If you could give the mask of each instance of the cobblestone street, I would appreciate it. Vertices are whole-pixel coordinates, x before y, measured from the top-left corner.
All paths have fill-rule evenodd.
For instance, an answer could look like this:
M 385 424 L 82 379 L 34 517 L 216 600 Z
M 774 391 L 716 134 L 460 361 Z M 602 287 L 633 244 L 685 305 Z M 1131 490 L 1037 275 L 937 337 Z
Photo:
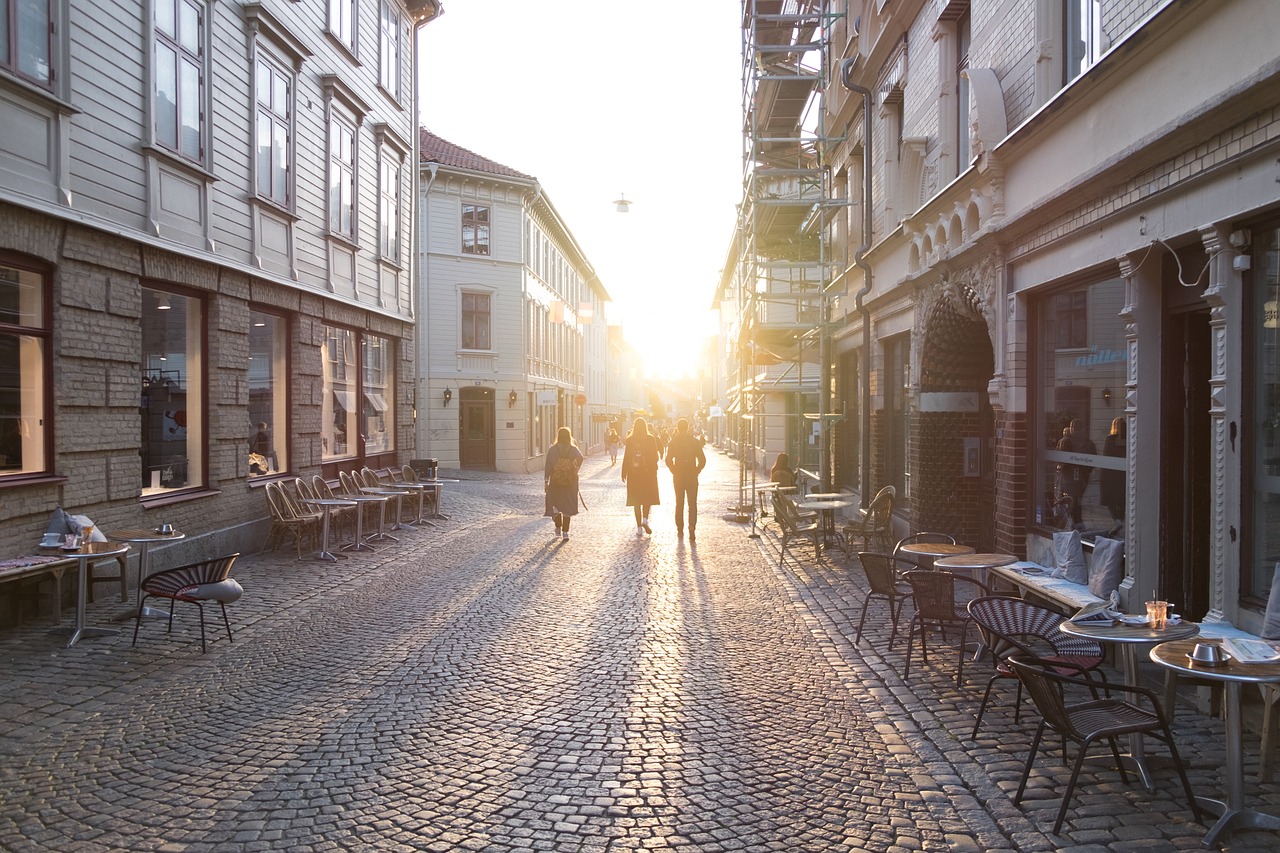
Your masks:
M 675 537 L 669 476 L 661 475 L 664 505 L 655 509 L 652 537 L 637 537 L 616 468 L 598 454 L 583 466 L 584 511 L 562 542 L 542 514 L 541 476 L 462 473 L 443 497 L 448 520 L 337 564 L 295 560 L 290 548 L 242 557 L 233 570 L 246 595 L 229 609 L 235 641 L 228 644 L 215 610 L 208 612 L 210 647 L 202 656 L 194 607 L 180 607 L 172 636 L 157 622 L 144 622 L 137 646 L 130 648 L 132 621 L 118 636 L 85 639 L 69 650 L 40 623 L 0 634 L 4 675 L 0 711 L 0 847 L 12 851 L 467 850 L 911 851 L 1197 850 L 1207 827 L 1193 821 L 1171 767 L 1157 762 L 1153 795 L 1103 763 L 1085 772 L 1061 836 L 1049 834 L 1069 772 L 1058 751 L 1040 755 L 1023 806 L 1011 803 L 1037 718 L 1030 705 L 1015 725 L 1011 684 L 998 684 L 977 742 L 968 738 L 991 664 L 975 663 L 957 689 L 954 654 L 941 646 L 903 682 L 904 640 L 885 653 L 889 625 L 879 604 L 862 644 L 852 645 L 865 582 L 838 551 L 815 563 L 810 547 L 797 545 L 779 569 L 776 533 L 766 526 L 758 540 L 727 511 L 738 501 L 738 463 L 709 451 L 696 545 Z M 1180 706 L 1174 726 L 1198 795 L 1222 795 L 1223 723 Z M 1246 733 L 1246 801 L 1280 811 L 1280 786 L 1256 784 L 1257 737 Z M 1280 849 L 1280 833 L 1243 831 L 1226 838 L 1231 851 Z M 108 587 L 90 609 L 90 624 L 104 624 L 123 607 Z

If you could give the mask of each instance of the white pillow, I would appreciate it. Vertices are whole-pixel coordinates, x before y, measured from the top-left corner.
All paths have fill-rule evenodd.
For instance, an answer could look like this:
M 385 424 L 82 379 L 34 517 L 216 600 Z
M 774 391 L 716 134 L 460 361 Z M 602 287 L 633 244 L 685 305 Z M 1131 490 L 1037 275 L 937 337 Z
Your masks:
M 1092 563 L 1088 577 L 1089 591 L 1100 598 L 1107 598 L 1113 591 L 1117 590 L 1123 578 L 1124 541 L 1100 537 L 1096 537 L 1092 557 Z
M 1054 533 L 1055 568 L 1052 576 L 1064 578 L 1072 583 L 1085 584 L 1089 583 L 1089 575 L 1085 560 L 1079 531 L 1058 531 Z

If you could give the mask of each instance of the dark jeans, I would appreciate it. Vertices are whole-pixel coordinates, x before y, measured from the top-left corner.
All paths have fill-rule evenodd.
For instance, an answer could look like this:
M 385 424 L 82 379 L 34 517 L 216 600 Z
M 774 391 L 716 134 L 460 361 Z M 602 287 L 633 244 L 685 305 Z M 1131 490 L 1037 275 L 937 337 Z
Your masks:
M 684 513 L 687 497 L 688 513 L 688 527 L 690 531 L 696 530 L 697 518 L 698 478 L 694 475 L 674 475 L 673 480 L 675 495 L 675 522 L 677 530 L 683 530 L 684 524 Z

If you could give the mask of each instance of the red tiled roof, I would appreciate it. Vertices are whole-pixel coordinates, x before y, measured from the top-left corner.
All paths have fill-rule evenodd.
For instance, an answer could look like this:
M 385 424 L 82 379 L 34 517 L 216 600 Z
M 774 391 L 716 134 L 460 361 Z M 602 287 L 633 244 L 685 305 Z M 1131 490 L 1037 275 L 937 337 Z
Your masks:
M 434 134 L 425 128 L 420 128 L 419 153 L 420 162 L 427 163 L 434 162 L 444 165 L 502 176 L 532 180 L 536 178 L 489 159 L 448 141 Z

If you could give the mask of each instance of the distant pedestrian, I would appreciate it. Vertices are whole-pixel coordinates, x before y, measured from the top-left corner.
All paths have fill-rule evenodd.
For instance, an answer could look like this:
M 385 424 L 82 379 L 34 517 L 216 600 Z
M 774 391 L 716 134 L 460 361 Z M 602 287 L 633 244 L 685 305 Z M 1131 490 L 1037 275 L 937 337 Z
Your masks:
M 569 427 L 562 427 L 558 430 L 556 443 L 548 450 L 544 467 L 545 507 L 544 515 L 553 518 L 557 534 L 562 540 L 569 540 L 570 519 L 576 514 L 579 501 L 579 483 L 578 472 L 584 457 L 574 441 Z
M 667 448 L 666 463 L 672 473 L 675 495 L 675 523 L 678 537 L 683 536 L 685 504 L 688 508 L 688 526 L 690 543 L 696 540 L 698 481 L 700 473 L 706 466 L 706 458 L 701 441 L 690 433 L 690 423 L 682 417 L 677 423 L 676 432 Z
M 633 507 L 637 527 L 635 535 L 652 534 L 648 516 L 652 506 L 660 504 L 657 476 L 660 453 L 658 443 L 645 419 L 637 416 L 624 442 L 625 448 L 621 473 L 622 480 L 627 483 L 627 506 Z
M 611 461 L 611 466 L 617 463 L 617 456 L 621 443 L 621 439 L 618 433 L 614 428 L 610 427 L 606 437 L 606 447 L 609 453 Z

